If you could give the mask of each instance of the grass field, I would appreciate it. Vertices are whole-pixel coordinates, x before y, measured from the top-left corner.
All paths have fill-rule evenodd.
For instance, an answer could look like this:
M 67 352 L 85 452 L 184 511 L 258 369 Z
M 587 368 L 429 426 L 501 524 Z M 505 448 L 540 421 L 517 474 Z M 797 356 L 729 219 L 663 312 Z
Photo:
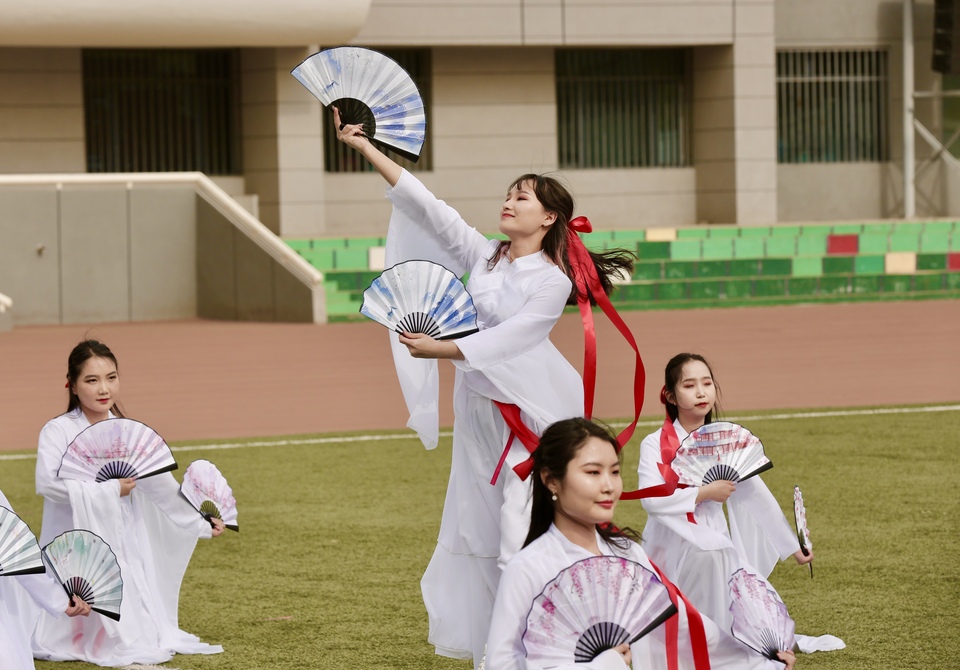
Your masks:
M 227 652 L 213 657 L 177 656 L 168 666 L 196 670 L 408 668 L 469 670 L 470 664 L 435 656 L 426 641 L 427 627 L 418 581 L 434 548 L 449 466 L 450 440 L 445 438 L 436 452 L 427 452 L 413 439 L 311 439 L 304 444 L 288 439 L 267 445 L 217 449 L 176 445 L 181 474 L 190 461 L 203 457 L 216 463 L 232 485 L 238 500 L 240 531 L 199 545 L 184 581 L 180 601 L 180 626 L 207 641 L 223 644 Z M 783 597 L 802 634 L 832 633 L 846 640 L 847 650 L 800 657 L 800 669 L 960 668 L 960 496 L 957 457 L 960 411 L 813 417 L 752 416 L 741 421 L 762 439 L 775 467 L 762 476 L 792 520 L 792 485 L 803 488 L 816 556 L 814 580 L 792 561 L 778 565 L 771 579 Z M 0 487 L 30 526 L 39 532 L 41 501 L 33 492 L 33 458 L 0 458 Z M 639 501 L 619 505 L 616 522 L 642 530 L 645 519 Z M 635 439 L 624 451 L 625 484 L 633 489 L 639 441 Z M 38 669 L 49 670 L 63 665 L 37 662 Z M 637 430 L 641 435 L 656 429 L 649 425 Z

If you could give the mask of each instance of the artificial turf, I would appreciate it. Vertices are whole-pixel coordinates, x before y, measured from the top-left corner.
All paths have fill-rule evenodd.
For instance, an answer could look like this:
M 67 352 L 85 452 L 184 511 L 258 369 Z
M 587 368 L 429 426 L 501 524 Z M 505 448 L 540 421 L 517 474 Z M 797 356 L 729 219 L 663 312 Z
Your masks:
M 214 461 L 230 482 L 238 501 L 240 532 L 199 544 L 184 581 L 180 599 L 180 627 L 227 649 L 221 656 L 176 656 L 167 666 L 198 670 L 403 668 L 468 670 L 470 663 L 435 656 L 426 641 L 427 625 L 418 582 L 434 548 L 449 467 L 450 439 L 445 437 L 436 451 L 427 453 L 415 439 L 357 440 L 345 435 L 346 441 L 210 450 L 177 444 L 178 476 L 194 458 Z M 955 436 L 960 433 L 960 411 L 785 419 L 754 417 L 742 422 L 761 438 L 775 467 L 762 476 L 791 520 L 793 484 L 803 489 L 815 554 L 814 578 L 791 560 L 777 566 L 771 577 L 803 634 L 831 633 L 846 640 L 846 650 L 801 656 L 798 668 L 860 670 L 958 667 L 960 656 L 960 496 Z M 33 459 L 0 460 L 0 487 L 33 530 L 39 531 L 42 500 L 33 494 Z M 624 502 L 618 507 L 617 523 L 642 530 L 645 518 L 640 502 Z M 625 486 L 634 487 L 639 441 L 636 437 L 624 450 Z M 37 669 L 63 669 L 61 664 L 37 662 Z M 95 666 L 73 663 L 76 670 Z

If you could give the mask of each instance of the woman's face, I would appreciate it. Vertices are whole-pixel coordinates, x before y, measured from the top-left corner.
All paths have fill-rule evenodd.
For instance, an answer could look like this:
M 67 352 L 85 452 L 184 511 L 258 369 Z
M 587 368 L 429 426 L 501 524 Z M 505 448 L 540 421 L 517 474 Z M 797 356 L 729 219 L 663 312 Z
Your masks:
M 510 190 L 502 207 L 499 228 L 500 232 L 506 235 L 511 241 L 538 236 L 542 238 L 556 219 L 556 214 L 546 211 L 536 196 L 531 183 L 523 182 Z
M 619 456 L 613 446 L 605 440 L 590 436 L 567 466 L 566 474 L 562 480 L 554 480 L 548 483 L 548 488 L 558 496 L 554 506 L 557 512 L 582 525 L 592 529 L 595 525 L 612 521 L 615 507 L 623 488 L 620 470 Z
M 82 410 L 91 423 L 108 418 L 109 411 L 119 399 L 120 388 L 119 377 L 116 367 L 111 360 L 99 357 L 90 357 L 83 366 L 79 375 L 72 387 L 73 392 L 78 396 Z
M 674 390 L 675 400 L 682 423 L 695 422 L 703 422 L 707 414 L 714 409 L 716 401 L 716 390 L 710 370 L 702 361 L 691 360 L 683 365 L 679 382 Z

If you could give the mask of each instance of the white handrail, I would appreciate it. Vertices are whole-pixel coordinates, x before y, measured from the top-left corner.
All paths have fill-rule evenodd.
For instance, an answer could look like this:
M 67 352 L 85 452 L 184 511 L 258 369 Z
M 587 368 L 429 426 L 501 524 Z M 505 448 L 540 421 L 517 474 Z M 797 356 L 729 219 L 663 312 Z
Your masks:
M 123 184 L 131 190 L 134 184 L 177 184 L 192 185 L 196 193 L 223 215 L 250 239 L 308 287 L 313 288 L 323 283 L 323 274 L 311 265 L 238 203 L 212 180 L 201 172 L 172 172 L 168 173 L 127 173 L 0 175 L 0 186 L 43 185 L 53 185 L 60 189 L 66 184 L 75 185 L 90 184 L 94 185 Z

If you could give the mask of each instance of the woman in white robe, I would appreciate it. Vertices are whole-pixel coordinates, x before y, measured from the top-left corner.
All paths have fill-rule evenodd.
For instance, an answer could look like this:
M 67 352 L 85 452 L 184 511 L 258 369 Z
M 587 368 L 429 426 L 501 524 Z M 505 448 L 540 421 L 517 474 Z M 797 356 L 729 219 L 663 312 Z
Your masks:
M 697 608 L 726 630 L 731 626 L 729 579 L 740 567 L 767 580 L 778 560 L 793 558 L 802 565 L 813 561 L 813 553 L 803 555 L 797 538 L 774 497 L 758 475 L 737 484 L 720 479 L 702 487 L 678 488 L 669 496 L 644 498 L 642 503 L 648 516 L 643 533 L 643 547 L 649 556 L 684 593 Z M 664 390 L 660 393 L 669 417 L 664 427 L 646 437 L 641 443 L 638 471 L 640 489 L 664 484 L 662 442 L 667 439 L 677 446 L 693 431 L 712 420 L 718 399 L 718 389 L 710 367 L 702 356 L 684 353 L 673 357 L 666 366 Z M 801 652 L 842 648 L 843 642 L 829 634 L 816 638 L 798 635 L 797 642 Z M 726 503 L 729 526 L 723 510 Z
M 104 666 L 120 666 L 136 663 L 162 663 L 176 654 L 210 654 L 222 652 L 222 647 L 203 643 L 196 637 L 178 629 L 178 602 L 182 578 L 198 538 L 222 534 L 222 523 L 208 523 L 180 496 L 178 483 L 169 472 L 142 480 L 114 479 L 93 483 L 60 478 L 57 473 L 65 450 L 78 434 L 93 423 L 123 415 L 116 405 L 119 398 L 119 377 L 116 358 L 107 346 L 92 339 L 79 343 L 69 355 L 67 380 L 70 396 L 69 411 L 49 421 L 40 432 L 37 458 L 36 481 L 37 492 L 44 497 L 41 546 L 68 530 L 79 528 L 95 532 L 109 545 L 117 557 L 124 582 L 120 622 L 98 615 L 81 620 L 64 620 L 41 615 L 33 639 L 34 658 L 57 661 L 80 660 Z
M 665 622 L 628 648 L 626 644 L 600 654 L 590 662 L 556 666 L 526 655 L 523 639 L 532 602 L 559 573 L 578 561 L 598 555 L 616 555 L 636 562 L 653 572 L 658 572 L 642 549 L 625 531 L 609 530 L 622 488 L 617 442 L 605 429 L 584 419 L 570 419 L 555 424 L 546 430 L 535 454 L 531 527 L 526 546 L 508 563 L 499 586 L 487 648 L 487 666 L 493 670 L 557 668 L 561 670 L 619 670 L 630 666 L 651 670 L 668 668 L 668 654 L 676 654 L 677 669 L 707 668 L 737 670 L 772 670 L 784 666 L 769 660 L 740 643 L 708 617 L 701 614 L 702 636 L 699 646 L 692 642 L 691 624 L 698 616 L 679 596 L 675 639 Z M 796 659 L 788 649 L 779 654 L 789 669 Z
M 42 574 L 34 574 L 14 576 L 0 576 L 0 653 L 0 670 L 31 670 L 35 668 L 30 642 L 30 638 L 42 608 L 52 617 L 71 616 L 89 616 L 91 607 L 77 597 L 71 602 L 62 586 L 57 583 L 49 572 Z M 0 506 L 14 511 L 5 495 L 0 490 Z
M 529 454 L 519 439 L 514 439 L 501 463 L 511 432 L 494 401 L 519 407 L 521 423 L 536 435 L 558 419 L 584 415 L 584 392 L 581 377 L 548 338 L 573 293 L 566 248 L 574 199 L 555 179 L 526 174 L 511 185 L 501 210 L 500 229 L 509 241 L 489 240 L 363 137 L 359 125 L 341 125 L 338 111 L 333 111 L 339 139 L 365 156 L 388 183 L 387 195 L 393 205 L 386 246 L 386 266 L 413 259 L 431 260 L 462 276 L 469 271 L 467 287 L 477 309 L 480 332 L 452 341 L 437 341 L 425 335 L 407 333 L 391 339 L 399 379 L 411 417 L 407 425 L 416 430 L 427 448 L 436 447 L 438 435 L 438 380 L 436 359 L 451 359 L 456 367 L 452 464 L 437 546 L 421 583 L 429 624 L 429 639 L 438 654 L 481 662 L 501 567 L 519 549 L 526 534 L 529 505 L 529 478 L 523 479 L 510 470 L 529 460 Z M 628 262 L 622 254 L 606 254 L 612 266 Z M 605 289 L 611 288 L 607 272 L 598 272 Z

